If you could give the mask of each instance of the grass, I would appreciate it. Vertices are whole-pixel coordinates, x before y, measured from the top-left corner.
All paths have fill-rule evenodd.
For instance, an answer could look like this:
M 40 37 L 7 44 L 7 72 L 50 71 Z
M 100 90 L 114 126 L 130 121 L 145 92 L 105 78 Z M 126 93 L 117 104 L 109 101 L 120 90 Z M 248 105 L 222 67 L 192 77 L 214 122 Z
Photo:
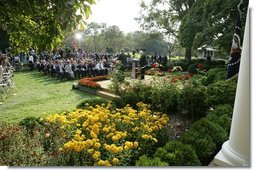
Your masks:
M 88 94 L 78 90 L 72 90 L 72 85 L 74 81 L 67 81 L 61 82 L 58 80 L 49 76 L 46 76 L 36 71 L 32 72 L 14 73 L 13 79 L 15 83 L 17 90 L 16 96 L 11 96 L 6 99 L 0 107 L 0 121 L 11 123 L 17 123 L 26 117 L 31 116 L 38 117 L 44 112 L 51 114 L 65 110 L 74 110 L 78 103 L 79 103 L 85 99 L 94 98 L 100 98 L 94 95 Z

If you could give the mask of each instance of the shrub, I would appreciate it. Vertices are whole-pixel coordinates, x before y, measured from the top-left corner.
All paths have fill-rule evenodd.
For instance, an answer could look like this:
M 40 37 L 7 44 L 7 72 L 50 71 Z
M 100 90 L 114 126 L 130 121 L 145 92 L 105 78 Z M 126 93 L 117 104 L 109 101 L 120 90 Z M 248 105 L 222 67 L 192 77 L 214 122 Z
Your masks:
M 206 78 L 203 82 L 204 85 L 206 86 L 214 82 L 216 76 L 219 72 L 224 71 L 226 72 L 226 69 L 224 68 L 213 68 L 215 69 L 210 69 L 206 74 Z M 225 80 L 226 76 L 225 78 L 222 80 Z
M 217 105 L 214 110 L 208 112 L 208 114 L 206 118 L 210 121 L 211 121 L 218 124 L 219 125 L 229 134 L 230 128 L 231 128 L 231 124 L 233 109 L 230 105 Z
M 152 106 L 153 110 L 156 110 L 164 113 L 168 113 L 173 112 L 177 110 L 177 99 L 179 91 L 177 87 L 173 84 L 170 84 L 168 81 L 164 80 L 157 80 L 159 81 L 155 81 L 152 83 L 149 97 L 150 103 Z
M 234 105 L 236 90 L 237 85 L 235 81 L 233 80 L 229 81 L 219 81 L 215 83 L 209 85 L 206 92 L 207 102 L 209 106 L 213 107 L 217 105 L 224 104 L 228 104 L 233 107 Z
M 187 145 L 180 142 L 168 142 L 164 147 L 158 148 L 158 149 L 155 154 L 154 157 L 157 157 L 161 159 L 161 161 L 166 162 L 170 165 L 168 166 L 196 166 L 201 165 L 201 164 L 195 152 L 190 145 Z
M 216 106 L 214 110 L 210 111 L 209 114 L 213 114 L 217 116 L 218 117 L 222 115 L 226 115 L 230 118 L 232 118 L 233 110 L 232 106 L 228 104 L 223 104 L 225 105 L 220 105 Z
M 28 117 L 24 118 L 24 119 L 20 121 L 19 125 L 25 127 L 31 134 L 35 128 L 39 126 L 38 119 L 39 118 L 33 117 Z
M 189 74 L 196 74 L 198 72 L 197 69 L 198 68 L 197 64 L 192 64 L 190 65 L 189 65 L 187 70 Z
M 206 111 L 208 106 L 207 105 L 205 102 L 206 96 L 206 88 L 200 84 L 196 82 L 188 82 L 188 84 L 186 84 L 179 95 L 177 100 L 179 105 L 180 109 L 183 113 L 187 114 L 190 118 L 194 119 L 195 118 L 199 118 L 205 116 Z
M 145 155 L 144 155 L 140 157 L 139 160 L 136 161 L 136 166 L 167 166 L 169 165 L 165 162 L 163 162 L 159 159 L 161 158 L 154 157 L 156 158 L 150 158 Z
M 214 83 L 215 82 L 223 80 L 226 80 L 227 72 L 228 71 L 219 71 L 216 75 L 214 79 Z
M 195 151 L 199 159 L 202 164 L 203 165 L 207 166 L 212 159 L 212 154 L 213 156 L 215 149 L 216 151 L 216 145 L 211 137 L 205 134 L 201 134 L 198 132 L 194 130 L 189 130 L 183 134 L 180 138 L 179 141 L 185 144 L 191 145 Z
M 179 66 L 184 70 L 182 71 L 187 71 L 189 64 L 189 62 L 185 60 L 179 60 L 175 62 L 174 65 L 175 66 Z
M 79 103 L 76 107 L 78 109 L 86 109 L 90 106 L 96 107 L 94 106 L 99 105 L 106 104 L 104 105 L 108 104 L 108 101 L 104 99 L 101 99 L 97 98 L 95 99 L 86 99 Z
M 223 142 L 227 140 L 227 132 L 223 129 L 217 124 L 210 121 L 206 118 L 204 118 L 200 120 L 193 124 L 190 130 L 191 131 L 196 131 L 200 134 L 206 135 L 210 136 L 215 144 L 216 144 L 217 148 L 220 148 Z
M 31 136 L 31 134 L 26 131 L 26 130 L 19 126 L 6 124 L 7 123 L 1 123 L 0 128 L 0 161 L 0 165 L 3 166 L 3 165 L 8 166 L 42 166 L 46 164 L 49 157 L 44 153 L 43 147 L 40 141 L 40 135 Z

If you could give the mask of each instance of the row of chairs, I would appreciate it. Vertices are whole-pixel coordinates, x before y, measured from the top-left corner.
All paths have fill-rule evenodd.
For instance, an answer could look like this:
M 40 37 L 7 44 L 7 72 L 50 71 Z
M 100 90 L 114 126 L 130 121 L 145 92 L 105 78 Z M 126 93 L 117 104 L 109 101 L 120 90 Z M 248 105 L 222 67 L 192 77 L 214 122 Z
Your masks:
M 0 97 L 1 99 L 0 104 L 2 104 L 5 98 L 9 97 L 11 95 L 16 95 L 17 90 L 16 89 L 15 84 L 12 78 L 13 76 L 13 69 L 12 67 L 8 67 L 8 69 L 3 69 L 2 65 L 0 65 Z

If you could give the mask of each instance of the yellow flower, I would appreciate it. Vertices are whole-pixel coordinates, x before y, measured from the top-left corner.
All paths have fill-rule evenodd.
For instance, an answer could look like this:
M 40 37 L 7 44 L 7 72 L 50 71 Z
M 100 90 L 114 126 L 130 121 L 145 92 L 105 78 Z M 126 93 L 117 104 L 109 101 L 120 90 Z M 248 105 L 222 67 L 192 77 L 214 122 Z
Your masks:
M 119 153 L 121 153 L 123 151 L 123 147 L 122 146 L 118 146 L 120 147 L 117 147 Z
M 89 124 L 86 120 L 82 125 L 83 127 L 87 127 Z
M 77 129 L 76 132 L 76 134 L 80 135 L 82 132 L 80 129 Z
M 156 143 L 159 141 L 155 138 L 152 138 L 152 140 Z
M 63 148 L 59 148 L 59 152 L 63 151 Z
M 113 158 L 112 163 L 114 164 L 116 164 L 120 161 L 116 158 Z
M 95 152 L 92 157 L 95 159 L 98 159 L 100 156 L 100 152 L 99 151 L 95 151 Z
M 90 139 L 89 139 L 85 141 L 86 146 L 88 147 L 92 147 L 93 145 L 93 141 Z
M 126 141 L 125 144 L 125 146 L 128 146 L 128 148 L 132 148 L 133 147 L 133 143 L 129 141 Z
M 104 146 L 104 150 L 105 148 L 108 152 L 109 151 L 111 150 L 111 146 L 106 144 Z
M 143 134 L 142 137 L 144 139 L 149 139 L 151 137 L 149 135 L 145 134 Z
M 139 144 L 136 140 L 133 144 L 136 149 L 139 145 Z
M 99 132 L 99 128 L 97 124 L 93 125 L 92 129 L 95 134 L 98 134 Z
M 115 145 L 112 149 L 111 147 L 112 152 L 116 154 L 117 152 L 118 154 L 118 149 Z
M 95 149 L 89 149 L 86 151 L 90 154 L 93 154 L 94 150 Z
M 120 139 L 116 136 L 112 136 L 112 141 L 118 141 Z
M 129 147 L 125 145 L 124 148 L 125 150 L 129 150 L 130 148 Z
M 109 129 L 106 127 L 104 127 L 103 130 L 106 134 L 107 133 L 109 132 Z
M 102 146 L 101 145 L 99 142 L 96 142 L 94 145 L 95 148 L 98 149 Z
M 90 136 L 93 138 L 97 138 L 97 134 L 92 130 L 90 132 Z

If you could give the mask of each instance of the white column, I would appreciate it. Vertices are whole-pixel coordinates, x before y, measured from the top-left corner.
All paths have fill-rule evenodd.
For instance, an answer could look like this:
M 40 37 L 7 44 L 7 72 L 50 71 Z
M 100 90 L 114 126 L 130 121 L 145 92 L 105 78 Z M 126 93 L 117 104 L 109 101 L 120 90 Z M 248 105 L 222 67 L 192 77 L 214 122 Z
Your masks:
M 223 143 L 221 151 L 214 157 L 212 164 L 219 166 L 250 166 L 250 72 L 249 40 L 249 11 L 247 15 L 242 53 L 239 73 L 238 82 L 235 101 L 233 114 L 229 140 Z

